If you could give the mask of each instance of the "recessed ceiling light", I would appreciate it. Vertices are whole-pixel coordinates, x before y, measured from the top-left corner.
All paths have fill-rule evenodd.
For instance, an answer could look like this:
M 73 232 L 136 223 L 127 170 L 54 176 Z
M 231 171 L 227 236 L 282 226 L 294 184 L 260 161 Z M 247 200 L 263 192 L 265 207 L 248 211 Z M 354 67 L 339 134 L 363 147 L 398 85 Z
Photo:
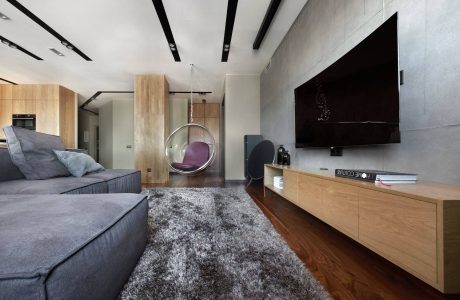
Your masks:
M 10 20 L 10 18 L 2 13 L 0 11 L 0 19 L 6 20 Z
M 65 55 L 54 48 L 50 48 L 48 49 L 57 55 L 59 56 L 63 56 Z

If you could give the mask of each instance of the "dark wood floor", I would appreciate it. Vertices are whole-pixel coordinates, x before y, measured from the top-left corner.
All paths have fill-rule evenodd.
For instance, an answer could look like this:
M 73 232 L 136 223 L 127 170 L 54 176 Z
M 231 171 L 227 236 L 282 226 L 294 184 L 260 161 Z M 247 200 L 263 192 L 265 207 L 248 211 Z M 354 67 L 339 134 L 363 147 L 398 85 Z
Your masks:
M 260 182 L 256 182 L 246 189 L 251 197 L 272 223 L 276 229 L 307 267 L 335 299 L 460 299 L 460 295 L 444 295 L 418 279 L 387 261 L 286 200 L 268 190 L 264 198 L 263 187 Z M 222 178 L 214 174 L 206 174 L 191 177 L 172 175 L 169 184 L 151 185 L 144 187 L 158 187 L 162 186 L 181 187 L 219 187 L 232 186 L 236 184 L 226 184 Z

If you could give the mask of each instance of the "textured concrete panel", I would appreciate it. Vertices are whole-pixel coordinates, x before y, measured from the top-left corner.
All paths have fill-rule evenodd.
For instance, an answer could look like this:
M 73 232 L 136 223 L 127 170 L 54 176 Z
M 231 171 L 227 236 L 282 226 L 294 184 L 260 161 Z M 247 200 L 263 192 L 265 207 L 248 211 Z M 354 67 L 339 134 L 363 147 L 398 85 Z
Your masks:
M 423 179 L 454 183 L 460 183 L 460 175 L 457 171 L 460 167 L 460 127 L 456 126 L 460 121 L 460 105 L 458 105 L 460 64 L 460 0 L 310 0 L 304 8 L 274 55 L 269 69 L 261 74 L 261 133 L 276 144 L 284 144 L 292 153 L 292 163 L 303 168 L 369 168 L 415 172 Z M 371 33 L 395 12 L 399 12 L 399 49 L 400 69 L 405 70 L 405 84 L 400 87 L 400 124 L 402 140 L 400 144 L 345 148 L 343 157 L 329 157 L 329 149 L 294 149 L 294 89 L 329 66 Z

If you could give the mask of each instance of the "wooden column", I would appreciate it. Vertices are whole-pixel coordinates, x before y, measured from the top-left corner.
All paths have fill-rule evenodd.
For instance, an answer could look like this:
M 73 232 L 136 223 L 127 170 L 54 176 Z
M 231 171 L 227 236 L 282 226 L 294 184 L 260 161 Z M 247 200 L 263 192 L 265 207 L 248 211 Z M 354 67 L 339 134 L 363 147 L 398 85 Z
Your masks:
M 142 172 L 142 183 L 166 183 L 169 179 L 168 167 L 165 156 L 165 144 L 169 131 L 169 122 L 169 91 L 168 84 L 164 75 L 135 75 L 135 82 L 134 105 L 134 136 L 135 166 Z

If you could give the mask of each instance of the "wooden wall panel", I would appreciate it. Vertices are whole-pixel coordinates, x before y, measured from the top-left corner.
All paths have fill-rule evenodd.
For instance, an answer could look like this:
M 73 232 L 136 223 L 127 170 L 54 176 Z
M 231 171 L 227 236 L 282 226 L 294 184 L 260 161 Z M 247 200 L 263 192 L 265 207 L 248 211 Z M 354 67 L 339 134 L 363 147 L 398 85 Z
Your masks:
M 5 84 L 0 84 L 0 99 L 4 99 L 3 100 L 7 99 L 11 100 L 12 98 L 12 89 L 13 85 Z
M 61 136 L 65 146 L 69 148 L 76 148 L 76 94 L 70 90 L 55 84 L 35 85 L 27 84 L 29 85 L 0 85 L 0 99 L 11 99 L 7 101 L 1 101 L 0 108 L 0 124 L 9 125 L 12 123 L 11 114 L 36 114 L 36 130 L 40 132 L 57 135 Z M 5 138 L 1 131 L 0 138 Z
M 169 179 L 169 172 L 167 163 L 165 157 L 165 141 L 169 132 L 168 123 L 169 106 L 168 99 L 168 85 L 164 75 L 135 75 L 135 82 L 134 105 L 134 122 L 135 164 L 136 168 L 140 170 L 142 175 L 142 183 L 166 183 Z
M 75 92 L 61 86 L 58 91 L 59 95 L 59 134 L 66 148 L 77 148 L 76 136 L 77 126 L 76 114 L 77 104 L 76 102 L 77 100 Z
M 10 99 L 0 99 L 0 139 L 5 139 L 5 136 L 3 131 L 2 128 L 9 125 L 12 125 L 12 100 Z
M 39 132 L 56 135 L 59 135 L 59 121 L 60 117 L 59 112 L 59 101 L 60 100 L 57 98 L 46 100 L 35 100 L 36 116 L 36 131 Z
M 220 104 L 218 103 L 206 103 L 204 109 L 205 107 L 205 114 L 204 112 L 205 118 L 220 118 Z

